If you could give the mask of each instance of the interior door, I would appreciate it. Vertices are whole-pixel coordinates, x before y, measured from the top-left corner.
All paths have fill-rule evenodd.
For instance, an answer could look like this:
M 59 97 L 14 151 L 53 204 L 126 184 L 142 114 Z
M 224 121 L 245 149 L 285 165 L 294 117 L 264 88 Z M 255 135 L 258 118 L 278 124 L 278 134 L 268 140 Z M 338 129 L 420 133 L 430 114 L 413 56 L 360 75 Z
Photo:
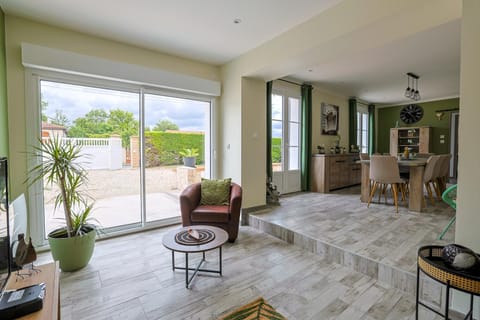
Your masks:
M 301 190 L 300 163 L 300 98 L 280 93 L 274 93 L 272 96 L 272 147 L 273 183 L 277 185 L 277 188 L 281 194 L 296 192 Z

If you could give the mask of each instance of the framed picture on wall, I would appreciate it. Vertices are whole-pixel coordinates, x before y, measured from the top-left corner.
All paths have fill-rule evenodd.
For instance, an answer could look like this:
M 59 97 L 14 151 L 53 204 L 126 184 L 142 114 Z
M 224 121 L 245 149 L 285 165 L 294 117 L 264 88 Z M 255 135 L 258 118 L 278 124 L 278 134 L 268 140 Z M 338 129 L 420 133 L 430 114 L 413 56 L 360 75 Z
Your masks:
M 339 127 L 339 107 L 334 105 L 327 104 L 322 102 L 321 107 L 321 133 L 324 135 L 337 135 Z

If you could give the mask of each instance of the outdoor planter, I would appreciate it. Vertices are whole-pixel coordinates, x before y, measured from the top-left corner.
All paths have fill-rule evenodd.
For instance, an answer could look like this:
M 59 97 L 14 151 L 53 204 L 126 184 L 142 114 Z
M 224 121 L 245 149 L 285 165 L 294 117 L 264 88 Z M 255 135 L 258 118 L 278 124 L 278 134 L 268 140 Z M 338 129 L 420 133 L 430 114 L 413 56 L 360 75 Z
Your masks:
M 196 162 L 196 157 L 183 157 L 183 160 L 184 166 L 195 168 Z

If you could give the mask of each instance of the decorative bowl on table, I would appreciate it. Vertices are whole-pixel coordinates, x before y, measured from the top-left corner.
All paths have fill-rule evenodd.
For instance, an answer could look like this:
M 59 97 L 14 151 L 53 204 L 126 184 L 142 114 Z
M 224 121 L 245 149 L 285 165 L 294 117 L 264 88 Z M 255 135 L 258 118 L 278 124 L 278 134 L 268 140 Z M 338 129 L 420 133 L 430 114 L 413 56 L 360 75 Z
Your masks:
M 466 247 L 456 244 L 450 244 L 445 246 L 442 250 L 442 257 L 447 265 L 459 270 L 465 270 L 470 269 L 476 266 L 480 263 L 480 259 L 479 258 L 474 251 Z

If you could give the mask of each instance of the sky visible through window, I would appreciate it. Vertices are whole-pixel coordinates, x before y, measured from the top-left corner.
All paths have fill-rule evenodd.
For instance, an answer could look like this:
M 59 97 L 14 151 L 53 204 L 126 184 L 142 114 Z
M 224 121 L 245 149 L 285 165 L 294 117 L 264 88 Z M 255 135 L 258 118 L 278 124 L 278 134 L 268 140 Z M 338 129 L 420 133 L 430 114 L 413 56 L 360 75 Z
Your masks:
M 55 118 L 57 110 L 61 111 L 66 117 L 68 121 L 67 126 L 72 126 L 75 119 L 83 117 L 90 111 L 96 109 L 102 109 L 107 111 L 115 109 L 120 109 L 124 111 L 131 112 L 137 121 L 139 118 L 139 93 L 75 85 L 41 80 L 41 93 L 42 101 L 47 105 L 43 112 L 50 120 Z M 178 125 L 179 129 L 185 131 L 205 131 L 207 122 L 206 116 L 210 103 L 203 101 L 193 100 L 150 94 L 145 94 L 145 100 L 146 108 L 145 127 L 152 129 L 160 120 L 168 120 Z

